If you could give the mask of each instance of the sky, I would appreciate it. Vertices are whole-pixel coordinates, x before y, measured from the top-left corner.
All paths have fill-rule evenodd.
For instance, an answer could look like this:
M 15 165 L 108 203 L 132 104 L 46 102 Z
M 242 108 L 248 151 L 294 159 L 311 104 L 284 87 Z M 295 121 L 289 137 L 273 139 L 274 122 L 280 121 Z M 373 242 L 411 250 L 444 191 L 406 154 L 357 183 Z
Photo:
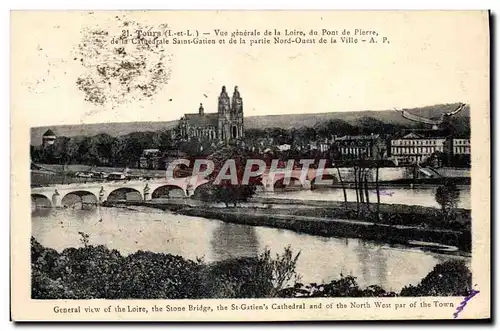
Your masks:
M 483 92 L 476 82 L 484 72 L 487 49 L 473 46 L 488 41 L 483 17 L 479 12 L 388 12 L 309 12 L 148 12 L 121 13 L 117 12 L 55 12 L 35 13 L 19 12 L 12 15 L 11 103 L 13 112 L 30 126 L 44 126 L 66 124 L 142 121 L 166 121 L 179 119 L 183 114 L 197 112 L 201 101 L 207 113 L 217 111 L 217 97 L 223 84 L 231 94 L 234 86 L 238 85 L 244 104 L 245 116 L 373 110 L 417 107 L 444 103 L 467 102 Z M 186 29 L 211 32 L 215 29 L 234 30 L 296 29 L 307 32 L 312 29 L 347 30 L 360 29 L 374 31 L 388 38 L 390 44 L 369 44 L 233 45 L 163 45 L 150 51 L 129 44 L 123 47 L 128 55 L 122 57 L 116 50 L 120 45 L 111 45 L 111 37 L 119 35 L 123 29 L 133 30 L 138 28 L 158 31 Z M 132 59 L 145 64 L 126 85 L 119 81 L 127 70 L 117 71 L 120 59 Z M 146 96 L 135 86 L 149 83 Z M 105 76 L 97 73 L 105 67 Z M 107 32 L 106 37 L 95 32 Z M 101 38 L 97 45 L 92 39 Z

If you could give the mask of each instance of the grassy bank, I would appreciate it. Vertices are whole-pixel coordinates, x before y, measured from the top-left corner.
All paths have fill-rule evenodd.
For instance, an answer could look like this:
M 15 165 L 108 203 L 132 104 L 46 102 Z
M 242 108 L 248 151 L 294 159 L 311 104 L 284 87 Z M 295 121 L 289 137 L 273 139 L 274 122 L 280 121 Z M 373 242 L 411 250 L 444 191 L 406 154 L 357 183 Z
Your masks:
M 471 252 L 471 235 L 469 231 L 462 231 L 433 228 L 425 228 L 417 226 L 393 225 L 381 223 L 335 219 L 327 217 L 320 217 L 320 213 L 315 210 L 300 210 L 296 213 L 313 214 L 313 216 L 306 216 L 300 215 L 261 213 L 243 208 L 235 208 L 231 210 L 223 210 L 219 208 L 186 208 L 176 211 L 185 215 L 217 219 L 227 222 L 256 226 L 265 226 L 286 229 L 301 233 L 328 237 L 355 238 L 393 244 L 407 244 L 411 241 L 422 241 L 458 247 L 461 251 Z M 332 211 L 324 210 L 326 214 Z
M 175 255 L 142 251 L 126 256 L 121 255 L 117 250 L 111 250 L 103 246 L 88 246 L 88 236 L 82 233 L 82 240 L 79 248 L 69 248 L 59 252 L 42 246 L 32 237 L 31 242 L 32 299 L 182 299 L 228 298 L 355 297 L 421 296 L 467 296 L 471 289 L 471 272 L 462 261 L 449 261 L 437 265 L 420 283 L 404 287 L 399 293 L 386 291 L 376 284 L 360 289 L 354 275 L 342 276 L 326 284 L 300 284 L 300 276 L 294 270 L 300 254 L 295 254 L 287 247 L 283 253 L 272 257 L 268 250 L 255 257 L 233 259 L 211 264 L 206 263 L 201 260 L 191 261 Z
M 106 202 L 106 206 L 131 205 L 139 205 L 153 207 L 190 216 L 218 219 L 226 222 L 256 226 L 265 226 L 285 229 L 308 234 L 328 237 L 357 238 L 386 243 L 407 245 L 411 241 L 420 241 L 458 247 L 461 252 L 470 253 L 471 249 L 470 210 L 456 210 L 456 215 L 451 219 L 445 219 L 439 209 L 417 206 L 391 205 L 381 205 L 379 216 L 369 210 L 358 214 L 354 203 L 350 203 L 346 209 L 343 203 L 329 208 L 324 206 L 332 206 L 332 202 L 318 201 L 293 201 L 281 199 L 260 199 L 253 198 L 252 202 L 267 203 L 269 208 L 242 207 L 230 208 L 220 208 L 199 204 L 189 204 L 189 200 L 178 200 L 157 202 L 153 201 Z M 273 204 L 290 204 L 290 208 L 273 209 Z M 426 247 L 433 251 L 433 247 Z

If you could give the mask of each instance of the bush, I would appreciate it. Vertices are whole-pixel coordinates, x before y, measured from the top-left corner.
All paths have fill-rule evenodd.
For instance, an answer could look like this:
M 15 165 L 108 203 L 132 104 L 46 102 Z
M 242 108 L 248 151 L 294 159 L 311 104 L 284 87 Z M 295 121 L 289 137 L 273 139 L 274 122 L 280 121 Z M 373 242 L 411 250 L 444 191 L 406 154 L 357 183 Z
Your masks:
M 436 265 L 432 271 L 416 286 L 410 285 L 402 289 L 401 296 L 409 296 L 413 297 L 422 296 L 468 296 L 472 288 L 472 274 L 463 261 L 449 261 Z
M 43 248 L 33 237 L 31 241 L 32 263 L 32 299 L 88 299 L 95 298 L 118 299 L 129 299 L 138 298 L 145 299 L 224 298 L 254 298 L 275 296 L 287 282 L 295 276 L 295 267 L 299 254 L 294 256 L 288 246 L 284 254 L 271 258 L 269 249 L 259 256 L 229 260 L 208 265 L 200 261 L 190 261 L 176 255 L 139 251 L 126 257 L 122 256 L 117 250 L 110 250 L 104 246 L 93 246 L 86 243 L 84 247 L 66 249 L 59 253 L 52 249 Z
M 59 253 L 52 249 L 45 248 L 32 237 L 31 241 L 32 299 L 177 299 L 220 298 L 321 297 L 380 297 L 397 296 L 395 292 L 387 292 L 379 286 L 373 285 L 363 289 L 358 286 L 355 277 L 349 275 L 325 284 L 312 283 L 308 285 L 300 284 L 300 279 L 295 270 L 299 254 L 294 254 L 288 245 L 283 253 L 272 256 L 269 249 L 256 257 L 245 257 L 208 264 L 199 261 L 190 261 L 176 255 L 139 251 L 126 257 L 122 256 L 117 250 L 110 250 L 104 246 L 94 246 L 88 245 L 78 248 L 68 248 Z M 471 272 L 462 261 L 449 261 L 438 265 L 416 286 L 411 285 L 404 288 L 399 295 L 404 296 L 467 296 L 471 289 Z
M 222 185 L 218 185 L 208 184 L 204 185 L 197 190 L 198 191 L 195 197 L 196 198 L 202 201 L 209 202 L 222 202 L 228 207 L 231 203 L 235 208 L 238 203 L 245 202 L 256 193 L 256 186 L 252 184 L 244 185 L 240 184 L 234 185 L 225 183 L 227 184 Z
M 436 192 L 435 197 L 436 202 L 441 206 L 443 212 L 448 216 L 452 213 L 453 210 L 457 208 L 458 203 L 460 195 L 460 191 L 453 181 L 446 181 L 445 184 L 437 188 Z

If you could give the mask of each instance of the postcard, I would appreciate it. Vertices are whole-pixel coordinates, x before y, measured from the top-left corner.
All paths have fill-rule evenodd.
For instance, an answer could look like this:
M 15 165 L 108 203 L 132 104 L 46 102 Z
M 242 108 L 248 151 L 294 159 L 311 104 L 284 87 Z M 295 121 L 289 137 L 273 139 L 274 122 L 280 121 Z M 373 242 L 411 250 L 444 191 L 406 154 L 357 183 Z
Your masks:
M 11 11 L 11 317 L 15 321 L 270 321 L 490 319 L 490 87 L 489 12 L 482 11 Z

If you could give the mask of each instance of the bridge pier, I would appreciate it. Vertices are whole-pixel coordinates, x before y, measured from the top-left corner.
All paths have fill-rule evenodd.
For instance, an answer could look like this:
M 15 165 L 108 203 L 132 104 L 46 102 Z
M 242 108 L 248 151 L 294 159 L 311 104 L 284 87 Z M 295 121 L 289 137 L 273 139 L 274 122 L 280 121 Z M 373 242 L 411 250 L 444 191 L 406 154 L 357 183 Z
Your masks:
M 143 199 L 144 201 L 148 201 L 152 199 L 152 195 L 150 191 L 150 189 L 148 185 L 148 183 L 146 183 L 144 188 L 143 191 Z
M 52 199 L 51 200 L 53 209 L 54 208 L 62 208 L 62 198 L 57 189 L 56 188 L 54 192 L 52 195 Z

